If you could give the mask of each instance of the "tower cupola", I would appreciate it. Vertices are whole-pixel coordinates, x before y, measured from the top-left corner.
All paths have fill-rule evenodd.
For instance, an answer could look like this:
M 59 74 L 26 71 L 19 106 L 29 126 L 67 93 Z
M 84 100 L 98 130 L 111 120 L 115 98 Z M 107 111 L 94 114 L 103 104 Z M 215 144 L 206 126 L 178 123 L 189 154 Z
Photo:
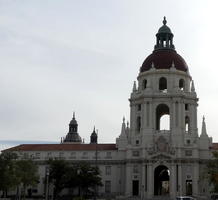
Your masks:
M 170 28 L 166 25 L 167 23 L 166 19 L 164 16 L 163 24 L 159 29 L 157 34 L 156 35 L 156 44 L 155 44 L 153 52 L 145 59 L 140 69 L 140 72 L 144 72 L 150 70 L 151 68 L 160 69 L 169 69 L 172 67 L 172 63 L 176 70 L 178 70 L 186 72 L 188 71 L 188 67 L 184 59 L 176 52 L 175 47 L 173 43 L 173 38 L 174 36 Z
M 80 143 L 82 142 L 81 138 L 78 133 L 78 124 L 75 117 L 75 111 L 73 114 L 73 117 L 69 124 L 69 131 L 65 138 L 64 138 L 63 142 L 66 143 Z
M 169 49 L 174 50 L 175 48 L 173 44 L 173 33 L 172 33 L 170 28 L 166 25 L 167 21 L 166 22 L 166 17 L 164 17 L 163 24 L 164 25 L 160 27 L 157 34 L 156 35 L 156 44 L 154 49 L 156 50 L 161 49 Z
M 93 131 L 90 137 L 90 144 L 97 144 L 97 138 L 98 138 L 97 134 L 95 130 L 95 126 L 93 130 Z

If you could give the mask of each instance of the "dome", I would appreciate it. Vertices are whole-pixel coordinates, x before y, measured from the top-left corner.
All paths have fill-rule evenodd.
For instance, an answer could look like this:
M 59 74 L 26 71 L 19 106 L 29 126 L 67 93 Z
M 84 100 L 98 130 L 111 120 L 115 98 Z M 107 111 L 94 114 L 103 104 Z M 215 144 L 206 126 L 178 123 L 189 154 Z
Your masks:
M 77 122 L 75 118 L 72 118 L 71 122 L 70 120 L 70 124 L 77 124 Z
M 142 65 L 140 69 L 140 72 L 148 71 L 152 66 L 152 62 L 155 69 L 169 69 L 172 67 L 172 63 L 174 63 L 176 69 L 182 71 L 186 72 L 188 69 L 188 67 L 184 59 L 178 54 L 177 54 L 175 50 L 167 49 L 165 49 L 161 50 L 156 50 L 146 58 Z
M 158 33 L 171 33 L 172 34 L 171 30 L 168 26 L 164 25 L 163 26 L 159 28 Z

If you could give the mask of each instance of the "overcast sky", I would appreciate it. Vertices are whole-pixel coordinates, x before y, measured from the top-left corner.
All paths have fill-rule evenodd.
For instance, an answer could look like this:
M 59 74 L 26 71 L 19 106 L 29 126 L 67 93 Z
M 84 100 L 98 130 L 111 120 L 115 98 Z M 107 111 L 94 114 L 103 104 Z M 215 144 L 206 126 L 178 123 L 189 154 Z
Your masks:
M 168 25 L 174 34 L 174 42 L 177 52 L 186 60 L 192 77 L 195 82 L 196 91 L 199 98 L 198 116 L 199 134 L 201 130 L 202 115 L 205 115 L 208 134 L 213 137 L 213 142 L 218 142 L 218 125 L 217 121 L 218 105 L 218 71 L 217 54 L 218 42 L 217 38 L 218 32 L 218 0 L 200 0 L 196 1 L 184 0 L 180 1 L 170 0 L 109 0 L 34 0 L 0 0 L 0 140 L 7 140 L 50 141 L 59 142 L 61 137 L 65 136 L 68 130 L 68 125 L 74 110 L 79 126 L 79 134 L 87 143 L 94 126 L 99 130 L 99 142 L 114 143 L 120 132 L 123 115 L 129 118 L 129 98 L 133 83 L 137 76 L 141 65 L 146 57 L 152 52 L 155 42 L 155 35 L 162 24 L 163 16 L 167 17 Z

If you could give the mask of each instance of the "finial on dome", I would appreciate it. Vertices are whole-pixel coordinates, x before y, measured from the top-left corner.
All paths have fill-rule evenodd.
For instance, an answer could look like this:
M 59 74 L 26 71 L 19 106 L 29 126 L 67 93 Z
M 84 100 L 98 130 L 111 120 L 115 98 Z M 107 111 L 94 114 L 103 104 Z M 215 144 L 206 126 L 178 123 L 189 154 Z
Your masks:
M 195 92 L 195 90 L 194 81 L 192 80 L 191 88 L 191 92 Z
M 125 123 L 125 117 L 123 115 L 123 123 Z
M 166 25 L 167 21 L 165 16 L 164 15 L 163 24 Z
M 202 127 L 201 136 L 207 136 L 206 124 L 205 120 L 205 116 L 203 116 Z
M 134 81 L 133 88 L 133 92 L 136 92 L 137 88 L 136 90 L 136 81 Z
M 75 119 L 75 110 L 73 113 L 73 119 Z

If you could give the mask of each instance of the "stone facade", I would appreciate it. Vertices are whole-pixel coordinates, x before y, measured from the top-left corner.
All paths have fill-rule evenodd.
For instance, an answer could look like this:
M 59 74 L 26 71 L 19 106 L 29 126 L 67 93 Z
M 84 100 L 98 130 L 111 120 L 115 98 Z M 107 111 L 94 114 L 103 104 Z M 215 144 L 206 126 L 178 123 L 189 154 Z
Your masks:
M 153 53 L 146 58 L 141 68 L 129 99 L 130 103 L 130 123 L 123 121 L 120 135 L 116 140 L 116 144 L 97 144 L 97 134 L 93 131 L 90 144 L 81 143 L 81 139 L 77 132 L 77 123 L 71 123 L 69 125 L 76 124 L 76 130 L 69 129 L 68 136 L 59 144 L 22 145 L 8 149 L 17 153 L 21 159 L 25 156 L 31 157 L 39 164 L 40 182 L 35 190 L 37 194 L 44 194 L 44 181 L 46 170 L 46 161 L 50 158 L 59 158 L 67 160 L 70 162 L 85 161 L 95 164 L 96 160 L 101 172 L 103 187 L 98 188 L 98 195 L 105 195 L 122 196 L 126 198 L 135 196 L 144 199 L 150 199 L 156 196 L 167 196 L 171 198 L 181 195 L 205 196 L 209 195 L 209 186 L 207 181 L 200 176 L 204 173 L 206 163 L 211 157 L 211 150 L 217 149 L 217 145 L 212 142 L 212 138 L 207 136 L 205 120 L 203 117 L 201 134 L 198 132 L 197 121 L 197 114 L 198 100 L 194 85 L 194 82 L 189 72 L 187 65 L 184 60 L 175 50 L 173 43 L 173 35 L 170 29 L 166 24 L 166 20 L 164 18 L 163 25 L 156 34 L 157 40 Z M 162 128 L 163 122 L 163 117 L 167 117 L 168 121 L 168 129 Z M 75 122 L 75 115 L 72 120 Z

